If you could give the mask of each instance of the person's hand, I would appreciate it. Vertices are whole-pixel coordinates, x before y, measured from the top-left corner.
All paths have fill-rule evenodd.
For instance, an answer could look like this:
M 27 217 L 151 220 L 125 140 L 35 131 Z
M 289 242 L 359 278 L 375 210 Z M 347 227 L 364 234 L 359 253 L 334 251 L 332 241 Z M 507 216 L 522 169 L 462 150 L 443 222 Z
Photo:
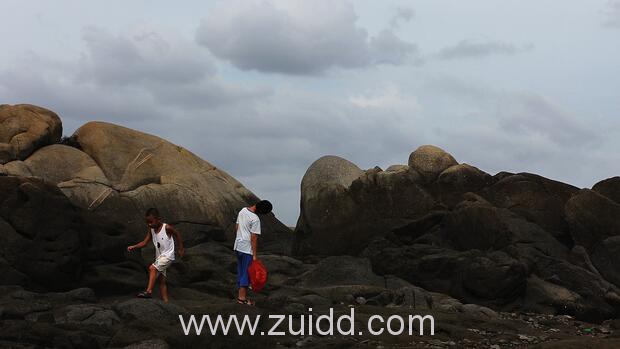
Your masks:
M 183 248 L 179 248 L 179 252 L 178 250 L 179 255 L 181 258 L 184 257 L 185 251 L 185 249 Z
M 256 261 L 258 259 L 255 253 L 253 256 L 253 261 Z
M 133 246 L 128 246 L 127 249 L 128 252 L 131 252 L 134 248 L 135 250 L 135 246 L 131 245 Z

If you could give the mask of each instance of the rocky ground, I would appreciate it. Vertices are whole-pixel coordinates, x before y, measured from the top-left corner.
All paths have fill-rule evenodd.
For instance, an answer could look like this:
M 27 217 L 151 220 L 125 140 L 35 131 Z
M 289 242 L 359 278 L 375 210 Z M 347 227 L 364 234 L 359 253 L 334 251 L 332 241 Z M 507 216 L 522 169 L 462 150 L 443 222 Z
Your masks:
M 0 346 L 4 348 L 179 348 L 197 347 L 226 348 L 234 345 L 252 348 L 520 348 L 617 348 L 620 343 L 618 321 L 608 321 L 601 324 L 592 324 L 579 321 L 570 316 L 497 312 L 477 306 L 463 306 L 453 300 L 448 308 L 439 304 L 422 309 L 406 304 L 369 305 L 368 300 L 359 295 L 351 302 L 325 298 L 313 292 L 298 297 L 299 290 L 291 291 L 273 287 L 257 297 L 258 304 L 255 308 L 234 304 L 232 297 L 221 297 L 187 288 L 171 288 L 172 302 L 165 304 L 158 300 L 135 299 L 129 295 L 110 297 L 96 297 L 92 289 L 82 288 L 60 293 L 33 293 L 16 286 L 4 286 L 0 290 L 3 295 L 1 299 Z M 352 306 L 355 310 L 356 328 L 365 328 L 368 316 L 381 315 L 387 318 L 393 315 L 432 315 L 435 320 L 435 335 L 386 335 L 374 336 L 367 334 L 360 336 L 258 336 L 214 335 L 206 334 L 184 336 L 178 317 L 179 314 L 244 315 L 292 314 L 295 318 L 312 313 L 315 317 L 326 313 L 328 308 L 333 308 L 336 316 L 349 313 Z M 266 321 L 259 326 L 259 330 L 268 331 L 274 322 Z M 433 299 L 441 302 L 443 296 L 434 294 Z M 278 329 L 289 331 L 284 325 Z
M 503 172 L 493 175 L 458 161 L 442 149 L 426 145 L 412 152 L 407 164 L 363 170 L 345 159 L 330 155 L 313 162 L 301 182 L 301 215 L 293 232 L 272 215 L 261 218 L 260 257 L 269 270 L 268 286 L 257 296 L 257 307 L 238 306 L 234 301 L 236 261 L 231 250 L 235 212 L 259 198 L 228 174 L 186 150 L 157 137 L 112 124 L 91 121 L 63 140 L 61 119 L 51 111 L 31 105 L 1 106 L 0 113 L 0 348 L 191 348 L 195 347 L 300 348 L 620 348 L 620 272 L 620 176 L 604 180 L 585 190 L 532 174 Z M 356 329 L 364 329 L 371 315 L 433 315 L 436 335 L 383 334 L 279 336 L 184 335 L 178 315 L 254 315 L 283 314 L 295 317 L 326 314 L 331 307 L 337 316 L 355 310 Z M 130 253 L 125 248 L 144 237 L 143 211 L 152 206 L 158 207 L 167 222 L 175 225 L 185 237 L 186 255 L 169 270 L 171 303 L 133 298 L 146 284 L 146 269 L 153 258 L 153 247 Z M 263 320 L 258 331 L 268 331 L 272 323 Z

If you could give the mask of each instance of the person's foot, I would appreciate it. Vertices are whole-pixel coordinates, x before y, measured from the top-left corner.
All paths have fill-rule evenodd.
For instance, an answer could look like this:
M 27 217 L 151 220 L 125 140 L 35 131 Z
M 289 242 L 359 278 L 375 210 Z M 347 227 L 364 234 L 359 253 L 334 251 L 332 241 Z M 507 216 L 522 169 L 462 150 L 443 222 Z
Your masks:
M 140 293 L 136 296 L 139 298 L 152 298 L 152 296 L 151 292 L 150 292 L 145 291 Z
M 241 305 L 245 305 L 254 306 L 255 304 L 254 300 L 246 299 L 243 300 L 238 298 L 237 301 L 237 303 Z

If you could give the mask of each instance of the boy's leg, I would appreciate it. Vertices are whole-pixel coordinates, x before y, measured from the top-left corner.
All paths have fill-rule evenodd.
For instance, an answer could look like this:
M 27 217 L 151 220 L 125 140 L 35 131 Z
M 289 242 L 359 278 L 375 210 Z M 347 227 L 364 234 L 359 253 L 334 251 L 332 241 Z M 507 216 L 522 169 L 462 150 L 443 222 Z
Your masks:
M 238 292 L 238 299 L 243 301 L 247 299 L 247 287 L 239 287 Z
M 237 274 L 238 296 L 239 301 L 247 301 L 247 289 L 249 285 L 248 269 L 250 264 L 252 260 L 252 256 L 247 254 L 243 253 L 237 251 Z
M 158 275 L 158 271 L 156 267 L 152 264 L 149 267 L 149 279 L 146 291 L 148 294 L 152 293 L 153 288 Z
M 168 301 L 168 292 L 166 280 L 166 277 L 162 275 L 159 279 L 159 281 L 160 293 L 163 301 L 167 303 Z

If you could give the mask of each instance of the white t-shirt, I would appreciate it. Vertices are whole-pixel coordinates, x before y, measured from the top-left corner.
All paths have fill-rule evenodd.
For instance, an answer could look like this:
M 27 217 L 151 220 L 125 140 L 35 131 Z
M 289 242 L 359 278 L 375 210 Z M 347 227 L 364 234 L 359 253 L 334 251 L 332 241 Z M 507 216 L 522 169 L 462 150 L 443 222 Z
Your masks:
M 238 228 L 236 233 L 236 237 L 234 245 L 234 250 L 252 255 L 251 238 L 251 234 L 261 234 L 260 220 L 258 216 L 247 208 L 243 208 L 239 213 L 237 219 Z

